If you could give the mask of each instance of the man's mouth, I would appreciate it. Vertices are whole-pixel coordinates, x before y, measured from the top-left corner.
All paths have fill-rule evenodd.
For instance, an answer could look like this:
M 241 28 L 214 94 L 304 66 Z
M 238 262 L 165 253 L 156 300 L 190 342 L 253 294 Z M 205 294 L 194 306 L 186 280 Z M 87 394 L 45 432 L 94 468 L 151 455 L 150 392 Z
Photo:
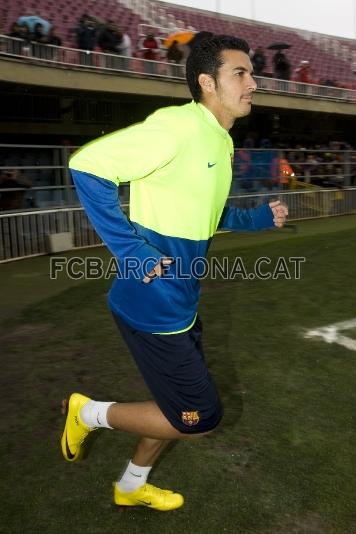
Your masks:
M 246 95 L 242 97 L 242 100 L 244 100 L 250 103 L 252 103 L 252 96 L 248 95 Z

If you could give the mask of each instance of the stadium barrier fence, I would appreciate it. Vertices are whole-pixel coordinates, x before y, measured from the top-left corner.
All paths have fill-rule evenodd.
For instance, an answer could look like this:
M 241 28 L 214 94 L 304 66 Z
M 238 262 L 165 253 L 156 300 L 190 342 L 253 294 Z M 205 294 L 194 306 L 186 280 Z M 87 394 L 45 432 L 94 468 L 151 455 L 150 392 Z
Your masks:
M 0 56 L 10 58 L 22 59 L 24 61 L 61 67 L 84 68 L 95 72 L 122 73 L 138 76 L 153 77 L 181 81 L 185 80 L 185 68 L 183 64 L 177 64 L 164 61 L 153 61 L 135 57 L 129 57 L 93 51 L 81 50 L 75 48 L 61 47 L 22 40 L 4 35 L 0 35 Z M 264 77 L 256 77 L 257 90 L 263 92 L 284 94 L 345 102 L 356 103 L 356 90 L 347 88 L 310 84 Z
M 35 256 L 49 254 L 48 240 L 51 235 L 65 233 L 70 234 L 74 248 L 97 246 L 102 244 L 86 216 L 83 209 L 79 207 L 70 207 L 66 208 L 10 213 L 0 213 L 0 263 L 12 260 Z M 228 205 L 244 208 L 252 208 L 264 202 L 279 199 L 287 203 L 289 210 L 289 220 L 291 221 L 351 214 L 356 213 L 356 187 L 327 190 L 327 189 L 277 192 L 277 194 L 272 192 L 237 196 L 233 195 L 228 198 Z M 123 204 L 123 208 L 127 209 L 127 204 Z
M 356 150 L 340 150 L 340 143 L 334 143 L 322 149 L 307 150 L 303 148 L 295 149 L 255 149 L 239 148 L 235 150 L 231 195 L 255 194 L 266 192 L 276 193 L 281 190 L 313 190 L 332 187 L 340 189 L 356 185 Z M 80 205 L 68 168 L 69 156 L 79 147 L 63 145 L 26 145 L 0 144 L 0 212 L 21 211 L 39 209 L 43 210 L 70 207 L 76 207 Z M 120 201 L 127 202 L 129 198 L 129 184 L 123 183 L 119 187 Z

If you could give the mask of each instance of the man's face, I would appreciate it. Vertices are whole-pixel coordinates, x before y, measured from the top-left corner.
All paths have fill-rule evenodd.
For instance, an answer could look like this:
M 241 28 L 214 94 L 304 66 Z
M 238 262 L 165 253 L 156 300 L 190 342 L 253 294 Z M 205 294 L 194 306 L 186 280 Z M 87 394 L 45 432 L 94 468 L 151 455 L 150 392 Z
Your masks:
M 252 76 L 253 68 L 249 57 L 246 53 L 236 50 L 223 50 L 222 57 L 224 63 L 220 68 L 218 72 L 217 83 L 215 90 L 216 104 L 222 113 L 229 115 L 233 120 L 247 115 L 251 112 L 252 96 L 257 86 Z

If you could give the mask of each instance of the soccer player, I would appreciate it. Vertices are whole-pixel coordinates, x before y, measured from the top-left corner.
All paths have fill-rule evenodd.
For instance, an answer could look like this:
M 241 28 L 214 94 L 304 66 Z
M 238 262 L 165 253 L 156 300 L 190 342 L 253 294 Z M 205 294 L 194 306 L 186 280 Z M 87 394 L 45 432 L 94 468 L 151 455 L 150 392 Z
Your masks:
M 201 336 L 201 323 L 197 314 L 199 283 L 198 279 L 179 276 L 179 271 L 189 274 L 193 259 L 206 255 L 211 240 L 218 227 L 233 230 L 254 230 L 283 226 L 288 210 L 278 200 L 247 211 L 225 206 L 232 179 L 233 142 L 228 132 L 236 120 L 250 113 L 253 93 L 256 89 L 247 43 L 241 39 L 224 35 L 211 35 L 194 46 L 187 60 L 186 74 L 193 101 L 185 105 L 158 109 L 143 122 L 103 137 L 85 146 L 74 154 L 70 162 L 70 168 L 81 201 L 98 234 L 118 261 L 121 275 L 116 277 L 109 295 L 109 305 L 115 321 L 151 392 L 153 400 L 145 402 L 99 402 L 78 393 L 72 394 L 67 405 L 67 417 L 61 442 L 64 459 L 74 462 L 81 458 L 84 441 L 89 433 L 96 428 L 107 428 L 136 433 L 139 437 L 137 447 L 123 475 L 114 486 L 114 500 L 116 504 L 126 506 L 142 505 L 159 510 L 171 510 L 182 506 L 184 499 L 179 493 L 154 487 L 146 482 L 149 472 L 162 451 L 170 440 L 195 438 L 211 432 L 220 423 L 222 412 L 219 397 L 204 361 Z M 123 182 L 130 182 L 130 218 L 126 217 L 121 210 L 118 198 L 118 185 Z

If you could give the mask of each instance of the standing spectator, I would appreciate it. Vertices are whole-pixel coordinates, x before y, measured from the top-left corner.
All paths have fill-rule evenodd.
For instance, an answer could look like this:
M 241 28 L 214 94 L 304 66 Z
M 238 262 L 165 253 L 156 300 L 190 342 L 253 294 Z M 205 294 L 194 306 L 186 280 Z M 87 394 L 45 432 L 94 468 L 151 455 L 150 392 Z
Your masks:
M 58 46 L 62 46 L 62 41 L 60 37 L 58 35 L 56 31 L 56 27 L 52 26 L 49 31 L 48 33 L 46 42 L 51 45 Z
M 254 74 L 257 76 L 263 76 L 264 70 L 266 64 L 266 60 L 265 56 L 261 47 L 258 47 L 252 57 L 252 62 L 254 69 Z
M 147 60 L 144 65 L 145 71 L 149 73 L 154 73 L 156 66 L 152 61 L 156 61 L 158 58 L 158 54 L 160 47 L 160 45 L 158 41 L 152 33 L 148 33 L 142 42 L 141 46 L 142 54 L 143 59 Z
M 37 43 L 41 43 L 45 44 L 47 42 L 47 38 L 44 32 L 44 31 L 43 27 L 41 23 L 37 23 L 34 27 L 34 30 L 32 34 L 31 35 L 31 40 Z
M 14 22 L 11 26 L 11 30 L 9 34 L 6 34 L 10 37 L 17 38 L 21 38 L 21 33 L 20 26 L 21 25 L 16 22 Z
M 121 56 L 124 56 L 125 59 L 122 59 L 121 62 L 122 68 L 127 71 L 129 64 L 129 62 L 127 58 L 132 57 L 132 50 L 131 39 L 128 34 L 125 33 L 119 30 L 118 33 L 119 41 L 117 47 L 118 54 Z
M 118 48 L 120 41 L 120 37 L 119 32 L 116 26 L 112 20 L 109 20 L 103 28 L 98 36 L 97 43 L 104 53 L 118 53 Z
M 62 41 L 60 37 L 58 36 L 56 32 L 56 28 L 52 25 L 47 35 L 46 42 L 46 44 L 51 45 L 53 46 L 51 46 L 46 47 L 46 58 L 50 60 L 58 60 L 58 54 L 59 50 L 51 47 L 54 46 L 59 47 L 62 45 Z
M 167 60 L 172 63 L 174 63 L 177 65 L 181 64 L 183 57 L 183 53 L 180 49 L 178 43 L 178 41 L 174 40 L 172 44 L 169 48 L 167 54 Z M 180 71 L 179 67 L 175 66 L 172 66 L 172 76 L 176 76 L 175 77 L 179 76 L 180 72 L 182 73 L 182 71 Z
M 11 32 L 7 35 L 15 39 L 22 39 L 21 29 L 20 25 L 16 22 L 14 22 L 11 27 Z M 23 43 L 24 42 L 20 41 L 15 40 L 17 41 L 13 41 L 12 46 L 13 53 L 20 55 L 22 50 Z
M 302 85 L 299 86 L 299 88 L 302 93 L 306 93 L 308 88 L 306 84 L 308 84 L 312 83 L 310 63 L 306 60 L 302 60 L 299 65 L 295 71 L 295 77 L 296 81 L 301 83 Z
M 279 50 L 280 51 L 277 51 L 273 58 L 274 71 L 275 77 L 281 80 L 290 80 L 290 63 L 288 59 L 284 53 Z
M 117 27 L 113 21 L 109 20 L 100 33 L 98 37 L 98 44 L 104 53 L 111 54 L 105 57 L 106 63 L 107 68 L 119 68 L 119 60 L 112 55 L 118 55 L 118 49 L 120 42 L 120 33 Z
M 158 54 L 160 47 L 158 40 L 155 38 L 154 34 L 150 33 L 149 33 L 142 42 L 143 58 L 147 60 L 157 60 L 158 58 Z
M 119 38 L 119 42 L 117 48 L 118 51 L 120 55 L 127 57 L 132 57 L 132 48 L 131 39 L 128 34 L 125 33 L 119 30 L 118 33 Z
M 84 15 L 80 20 L 78 28 L 76 29 L 77 39 L 77 45 L 80 50 L 85 51 L 80 53 L 80 62 L 86 65 L 91 65 L 92 61 L 91 52 L 95 49 L 97 42 L 97 29 L 95 21 L 88 15 Z

